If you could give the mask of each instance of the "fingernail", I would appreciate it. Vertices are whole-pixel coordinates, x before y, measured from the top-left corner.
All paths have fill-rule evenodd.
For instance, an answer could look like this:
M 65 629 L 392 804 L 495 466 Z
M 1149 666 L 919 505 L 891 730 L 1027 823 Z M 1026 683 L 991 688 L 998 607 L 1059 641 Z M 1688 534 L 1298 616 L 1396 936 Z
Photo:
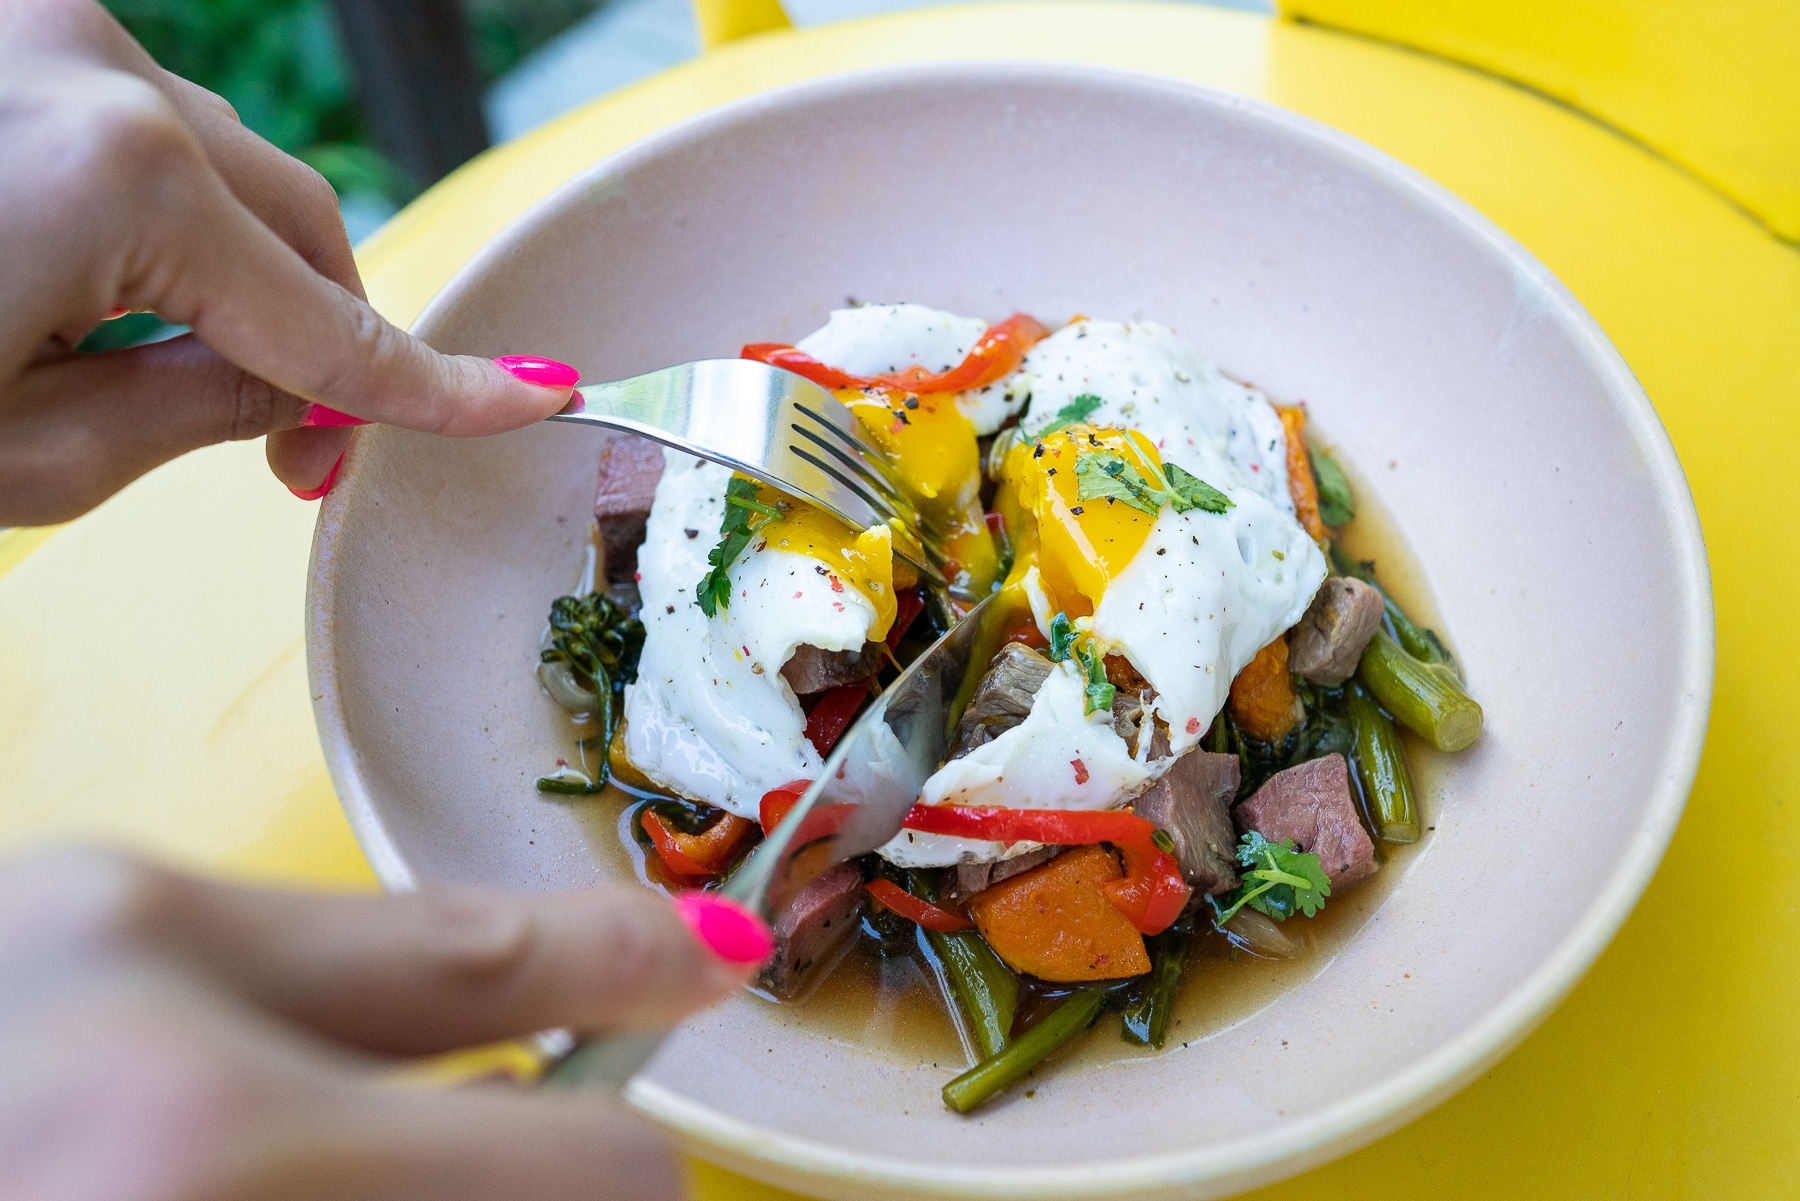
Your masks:
M 493 361 L 515 377 L 529 383 L 550 388 L 570 388 L 579 380 L 580 374 L 576 369 L 562 362 L 536 356 L 510 355 L 497 358 Z
M 300 422 L 302 428 L 328 428 L 367 425 L 368 421 L 319 404 L 312 404 Z
M 289 491 L 296 497 L 304 501 L 312 501 L 319 500 L 329 492 L 335 482 L 344 461 L 345 455 L 340 454 L 321 484 L 315 489 L 303 490 L 289 487 Z
M 763 962 L 774 952 L 775 941 L 767 925 L 753 913 L 739 903 L 717 895 L 696 891 L 680 893 L 672 900 L 675 910 L 701 943 L 726 962 L 742 965 Z

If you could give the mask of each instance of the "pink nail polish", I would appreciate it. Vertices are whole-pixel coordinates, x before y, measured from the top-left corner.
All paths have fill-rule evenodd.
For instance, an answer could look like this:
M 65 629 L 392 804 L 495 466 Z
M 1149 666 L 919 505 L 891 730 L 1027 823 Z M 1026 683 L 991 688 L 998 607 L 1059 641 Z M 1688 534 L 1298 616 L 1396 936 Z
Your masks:
M 344 461 L 345 454 L 340 454 L 323 481 L 316 489 L 305 490 L 289 488 L 290 492 L 299 499 L 305 501 L 312 501 L 319 500 L 329 492 L 335 482 Z
M 367 425 L 368 421 L 319 404 L 312 404 L 300 422 L 302 428 L 329 428 Z
M 574 368 L 558 361 L 536 356 L 510 355 L 497 358 L 493 361 L 515 377 L 529 383 L 550 388 L 572 388 L 579 379 L 580 373 Z
M 713 894 L 690 890 L 673 897 L 674 909 L 698 939 L 720 958 L 732 964 L 759 963 L 768 958 L 775 950 L 775 941 L 767 925 L 753 913 L 735 901 Z

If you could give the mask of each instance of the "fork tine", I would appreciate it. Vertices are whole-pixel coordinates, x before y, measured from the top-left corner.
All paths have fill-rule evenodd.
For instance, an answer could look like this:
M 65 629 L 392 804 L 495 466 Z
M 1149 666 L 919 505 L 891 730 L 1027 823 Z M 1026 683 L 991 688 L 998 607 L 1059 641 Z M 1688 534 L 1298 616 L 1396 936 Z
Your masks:
M 845 429 L 802 403 L 794 401 L 791 408 L 811 419 L 819 427 L 849 448 L 851 455 L 859 465 L 866 463 L 878 469 L 881 474 L 881 487 L 899 496 L 900 491 L 894 478 L 894 470 L 883 450 L 871 441 Z M 797 432 L 801 432 L 798 426 L 792 426 Z M 842 452 L 834 451 L 842 459 Z
M 790 447 L 791 452 L 833 479 L 840 485 L 857 497 L 884 521 L 890 520 L 900 515 L 883 499 L 870 494 L 859 483 L 845 475 L 829 462 L 815 456 L 802 447 Z
M 811 442 L 821 450 L 830 455 L 846 468 L 853 472 L 868 486 L 876 489 L 897 509 L 904 501 L 902 496 L 885 480 L 868 468 L 865 461 L 851 455 L 812 431 L 796 423 L 791 423 L 790 428 L 793 432 Z M 799 447 L 790 447 L 790 450 L 798 451 Z

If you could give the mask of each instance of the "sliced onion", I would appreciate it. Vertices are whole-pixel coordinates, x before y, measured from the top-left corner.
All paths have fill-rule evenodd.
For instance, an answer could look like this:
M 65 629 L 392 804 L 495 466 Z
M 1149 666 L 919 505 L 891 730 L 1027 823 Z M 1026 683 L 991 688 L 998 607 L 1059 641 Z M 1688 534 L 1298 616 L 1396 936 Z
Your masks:
M 566 661 L 540 662 L 537 671 L 538 679 L 548 695 L 561 707 L 574 714 L 592 714 L 599 711 L 599 698 L 596 693 L 582 688 L 576 680 L 571 667 Z
M 1287 959 L 1299 955 L 1304 949 L 1303 942 L 1289 936 L 1275 920 L 1260 912 L 1247 907 L 1238 911 L 1223 927 L 1223 931 L 1234 946 L 1262 957 Z

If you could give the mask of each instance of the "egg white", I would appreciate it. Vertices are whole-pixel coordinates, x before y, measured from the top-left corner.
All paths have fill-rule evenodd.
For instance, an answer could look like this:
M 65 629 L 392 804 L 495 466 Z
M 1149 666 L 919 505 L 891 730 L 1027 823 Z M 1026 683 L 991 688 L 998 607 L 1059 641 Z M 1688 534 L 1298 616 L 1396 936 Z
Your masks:
M 1131 428 L 1148 436 L 1166 463 L 1171 460 L 1220 490 L 1232 487 L 1252 490 L 1285 514 L 1294 515 L 1285 466 L 1285 435 L 1280 419 L 1262 393 L 1224 377 L 1208 357 L 1160 323 L 1083 320 L 1064 327 L 1033 347 L 1008 385 L 1031 396 L 1020 427 L 1028 437 L 1055 420 L 1060 409 L 1082 395 L 1098 395 L 1102 403 L 1087 419 L 1093 425 Z
M 814 558 L 776 549 L 745 552 L 731 568 L 732 602 L 709 620 L 699 607 L 695 588 L 710 569 L 706 556 L 717 543 L 730 470 L 669 450 L 638 558 L 645 638 L 637 681 L 625 689 L 625 750 L 632 763 L 661 788 L 755 819 L 764 793 L 789 781 L 818 776 L 824 762 L 804 736 L 806 716 L 780 670 L 802 642 L 836 651 L 860 648 L 876 615 L 873 605 L 852 587 L 837 592 Z
M 1140 793 L 1155 777 L 1151 768 L 1134 760 L 1131 747 L 1113 731 L 1110 710 L 1085 713 L 1085 679 L 1072 662 L 1062 662 L 1042 683 L 1026 720 L 960 758 L 949 761 L 929 778 L 920 796 L 923 804 L 1003 805 L 1007 807 L 1067 810 L 1102 810 Z M 904 830 L 879 851 L 898 866 L 921 867 L 989 861 L 1035 849 L 1036 843 L 1006 844 Z

